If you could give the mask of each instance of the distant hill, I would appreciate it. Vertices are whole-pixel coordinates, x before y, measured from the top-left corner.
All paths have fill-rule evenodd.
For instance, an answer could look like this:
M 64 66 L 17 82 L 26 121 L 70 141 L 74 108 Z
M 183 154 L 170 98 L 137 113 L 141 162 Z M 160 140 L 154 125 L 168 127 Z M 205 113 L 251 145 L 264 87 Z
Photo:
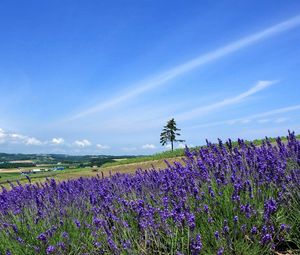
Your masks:
M 0 168 L 9 168 L 26 167 L 30 167 L 38 165 L 49 165 L 47 164 L 53 165 L 57 164 L 66 165 L 75 165 L 80 167 L 87 166 L 91 166 L 95 165 L 100 166 L 105 163 L 114 162 L 116 158 L 119 159 L 126 159 L 135 157 L 137 156 L 122 156 L 100 155 L 88 155 L 78 156 L 62 154 L 18 154 L 0 153 Z

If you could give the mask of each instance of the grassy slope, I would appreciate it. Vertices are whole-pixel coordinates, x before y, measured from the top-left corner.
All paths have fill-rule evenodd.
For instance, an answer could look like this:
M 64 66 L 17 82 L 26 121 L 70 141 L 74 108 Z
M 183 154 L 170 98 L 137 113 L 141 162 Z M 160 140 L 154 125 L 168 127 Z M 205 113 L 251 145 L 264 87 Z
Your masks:
M 140 163 L 150 161 L 163 160 L 171 158 L 181 157 L 184 156 L 184 149 L 177 149 L 173 151 L 166 151 L 161 153 L 157 153 L 149 156 L 143 156 L 139 157 L 131 158 L 126 159 L 109 163 L 105 163 L 102 167 L 107 168 L 105 167 L 110 167 L 114 166 L 131 164 L 136 163 Z
M 86 168 L 71 169 L 67 169 L 60 171 L 49 172 L 41 173 L 37 173 L 29 176 L 33 182 L 44 182 L 48 178 L 53 178 L 60 181 L 68 179 L 83 177 L 91 177 L 101 173 L 102 171 L 104 176 L 109 176 L 110 174 L 121 173 L 134 173 L 138 169 L 149 169 L 153 167 L 157 169 L 166 167 L 165 159 L 171 163 L 174 162 L 182 162 L 182 157 L 184 157 L 184 149 L 175 149 L 177 150 L 159 153 L 149 156 L 139 157 L 122 160 L 111 163 L 107 163 L 98 169 Z M 7 181 L 13 182 L 18 180 L 22 183 L 28 182 L 25 176 L 21 176 L 19 172 L 0 172 L 0 184 L 8 187 Z M 261 145 L 263 140 L 255 140 L 252 142 L 256 145 Z M 271 142 L 275 142 L 274 138 L 270 138 Z M 281 140 L 287 140 L 284 136 Z M 300 139 L 300 134 L 296 137 Z
M 107 163 L 103 164 L 103 167 L 109 167 L 137 163 L 166 159 L 175 158 L 175 157 L 179 158 L 184 156 L 184 149 L 176 149 L 173 151 L 167 151 L 160 153 L 154 154 L 149 156 L 145 156 L 133 158 L 126 159 L 124 160 Z M 258 139 L 251 141 L 254 145 L 258 146 L 261 145 L 264 139 Z M 270 142 L 275 142 L 277 138 L 269 138 Z M 286 137 L 281 137 L 282 141 L 287 141 Z M 191 150 L 195 150 L 200 147 L 193 147 L 195 148 L 190 148 Z M 236 146 L 238 142 L 233 142 L 233 145 Z M 297 138 L 300 139 L 300 135 L 297 135 Z M 250 143 L 250 140 L 245 142 Z

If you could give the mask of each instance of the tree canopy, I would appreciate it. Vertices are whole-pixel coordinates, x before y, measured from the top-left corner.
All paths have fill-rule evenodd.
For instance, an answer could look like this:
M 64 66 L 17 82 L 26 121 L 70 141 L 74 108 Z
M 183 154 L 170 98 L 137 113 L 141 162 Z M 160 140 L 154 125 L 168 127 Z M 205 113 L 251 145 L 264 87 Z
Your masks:
M 176 122 L 173 117 L 172 119 L 168 121 L 166 126 L 164 126 L 164 127 L 161 134 L 160 135 L 160 142 L 162 145 L 163 146 L 168 145 L 166 144 L 171 143 L 171 148 L 173 152 L 174 146 L 174 142 L 185 142 L 185 140 L 176 139 L 176 137 L 180 136 L 179 130 L 180 131 L 182 130 L 176 127 Z

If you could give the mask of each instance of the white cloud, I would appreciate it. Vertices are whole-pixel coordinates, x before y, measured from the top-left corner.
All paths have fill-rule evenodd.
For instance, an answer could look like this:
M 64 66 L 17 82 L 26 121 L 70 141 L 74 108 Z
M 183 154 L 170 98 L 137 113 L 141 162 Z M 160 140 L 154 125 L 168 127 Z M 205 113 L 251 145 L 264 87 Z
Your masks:
M 110 147 L 106 145 L 97 144 L 96 147 L 101 150 L 109 149 Z
M 76 140 L 74 143 L 74 145 L 78 147 L 83 148 L 87 147 L 91 145 L 91 142 L 86 139 L 82 139 L 84 140 Z
M 171 144 L 167 144 L 165 147 L 168 149 L 171 149 L 171 147 L 172 149 Z
M 34 137 L 27 136 L 22 134 L 15 133 L 11 133 L 4 130 L 0 128 L 0 142 L 1 144 L 5 143 L 12 144 L 16 144 L 35 145 L 41 145 L 44 143 L 38 139 Z
M 60 145 L 65 143 L 63 142 L 65 142 L 63 138 L 53 138 L 51 141 L 51 143 L 55 145 Z
M 300 15 L 299 15 L 267 28 L 254 34 L 249 35 L 215 50 L 197 57 L 157 75 L 145 81 L 140 82 L 131 87 L 127 92 L 123 92 L 122 95 L 111 99 L 84 110 L 76 114 L 67 120 L 73 120 L 81 118 L 91 114 L 98 113 L 125 102 L 137 96 L 150 90 L 165 84 L 169 81 L 174 79 L 198 67 L 206 64 L 212 61 L 219 59 L 244 48 L 269 38 L 276 35 L 294 28 L 300 25 Z
M 0 139 L 6 137 L 6 135 L 3 129 L 0 129 Z
M 142 145 L 142 149 L 147 149 L 145 150 L 150 149 L 154 149 L 157 147 L 153 144 L 144 144 L 146 145 Z
M 42 145 L 42 142 L 39 140 L 33 137 L 26 137 L 24 141 L 26 145 Z
M 181 148 L 181 149 L 185 148 L 186 145 L 181 143 L 179 144 L 178 144 L 177 148 Z
M 0 144 L 5 143 L 5 141 L 6 135 L 4 130 L 0 128 Z
M 21 135 L 22 134 L 13 133 L 8 135 L 10 136 L 8 137 L 10 137 L 15 140 L 22 140 L 26 139 L 27 136 Z

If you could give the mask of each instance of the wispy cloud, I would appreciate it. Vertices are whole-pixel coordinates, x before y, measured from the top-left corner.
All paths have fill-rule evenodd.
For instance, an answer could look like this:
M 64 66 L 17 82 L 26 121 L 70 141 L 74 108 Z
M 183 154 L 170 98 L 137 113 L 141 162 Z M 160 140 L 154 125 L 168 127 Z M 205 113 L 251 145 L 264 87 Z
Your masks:
M 285 117 L 280 117 L 282 118 L 278 118 L 273 122 L 278 123 L 282 123 L 287 121 L 289 119 Z
M 272 120 L 268 119 L 259 119 L 257 122 L 261 124 L 268 123 Z
M 226 106 L 233 105 L 241 102 L 247 98 L 259 92 L 276 83 L 278 81 L 258 81 L 256 85 L 252 87 L 248 90 L 236 96 L 229 98 L 227 98 L 218 102 L 205 106 L 196 108 L 187 112 L 185 112 L 179 115 L 177 115 L 176 119 L 181 121 L 184 120 L 192 119 L 199 116 L 200 115 L 205 114 L 214 110 L 216 110 L 222 108 Z
M 295 105 L 287 107 L 280 108 L 273 110 L 258 114 L 250 116 L 248 116 L 252 119 L 261 117 L 265 117 L 269 116 L 274 115 L 285 113 L 298 110 L 300 109 L 300 104 L 296 104 L 298 105 Z
M 67 121 L 79 119 L 91 114 L 98 113 L 125 102 L 141 94 L 158 87 L 164 85 L 168 82 L 194 69 L 238 51 L 244 48 L 269 38 L 276 35 L 292 29 L 300 25 L 300 15 L 298 15 L 275 25 L 258 32 L 242 38 L 226 45 L 215 50 L 199 56 L 186 62 L 157 75 L 155 75 L 151 78 L 137 83 L 129 88 L 129 90 L 121 95 L 84 110 L 68 118 Z
M 176 114 L 172 114 L 156 116 L 161 114 L 161 110 L 157 111 L 155 116 L 150 117 L 149 119 L 148 115 L 142 116 L 139 115 L 134 117 L 128 118 L 126 115 L 126 118 L 119 118 L 113 122 L 112 121 L 104 127 L 107 130 L 113 130 L 117 131 L 124 130 L 131 130 L 151 129 L 159 127 L 167 120 L 173 117 L 178 121 L 184 121 L 193 119 L 197 118 L 202 115 L 211 113 L 214 111 L 222 109 L 227 106 L 234 105 L 243 102 L 247 99 L 255 94 L 260 92 L 278 82 L 276 81 L 258 81 L 255 85 L 251 87 L 247 90 L 241 93 L 234 96 L 219 100 L 219 101 L 208 104 L 209 105 L 194 107 L 195 108 Z M 243 123 L 247 123 L 252 120 L 243 119 Z M 236 121 L 236 119 L 228 120 L 232 122 L 233 125 Z
M 267 116 L 268 117 L 289 112 L 300 110 L 300 104 L 296 105 L 280 108 L 269 111 L 264 112 L 240 118 L 233 119 L 220 121 L 207 123 L 202 124 L 188 127 L 185 129 L 192 129 L 208 127 L 223 125 L 231 125 L 239 123 L 245 124 L 246 123 L 257 120 L 257 121 L 262 120 L 267 120 Z M 278 118 L 274 121 L 278 123 L 279 123 L 283 122 L 287 120 L 286 118 Z

